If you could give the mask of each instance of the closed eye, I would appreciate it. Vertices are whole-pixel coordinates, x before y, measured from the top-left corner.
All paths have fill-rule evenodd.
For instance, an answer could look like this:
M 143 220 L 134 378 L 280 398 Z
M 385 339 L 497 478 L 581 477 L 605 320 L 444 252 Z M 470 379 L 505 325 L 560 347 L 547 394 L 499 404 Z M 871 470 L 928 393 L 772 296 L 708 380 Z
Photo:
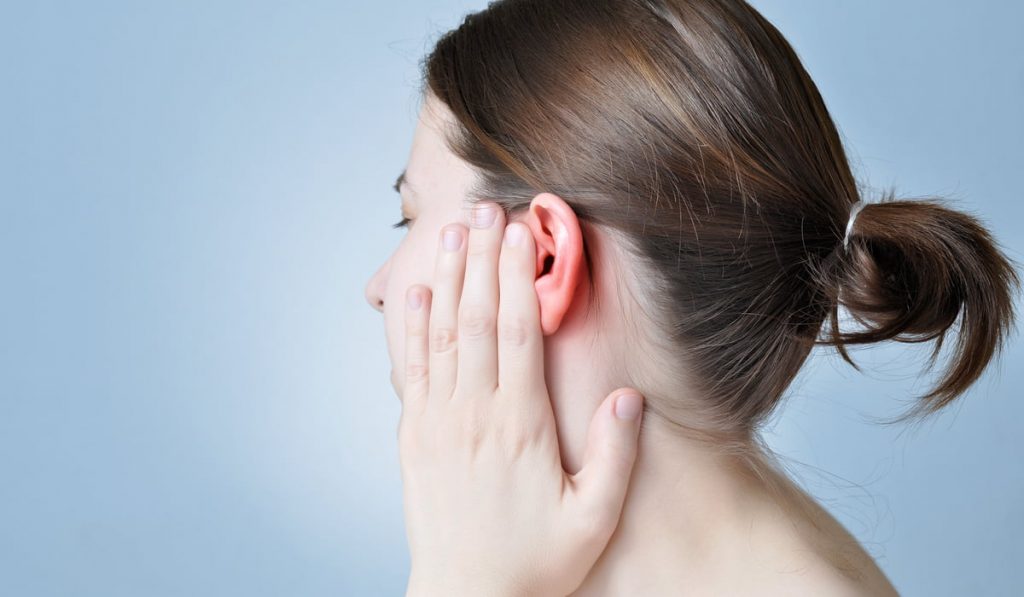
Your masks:
M 392 228 L 408 227 L 412 220 L 411 218 L 403 217 L 399 222 L 392 224 Z

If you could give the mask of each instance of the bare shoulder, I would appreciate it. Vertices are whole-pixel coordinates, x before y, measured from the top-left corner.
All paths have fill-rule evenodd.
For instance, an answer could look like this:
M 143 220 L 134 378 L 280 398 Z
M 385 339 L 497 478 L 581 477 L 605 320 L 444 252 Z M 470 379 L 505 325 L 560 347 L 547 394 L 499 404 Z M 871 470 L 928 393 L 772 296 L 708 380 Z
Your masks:
M 768 596 L 861 597 L 898 596 L 896 590 L 881 571 L 861 570 L 852 575 L 847 571 L 836 570 L 830 563 L 811 556 L 804 555 L 801 559 L 791 558 L 792 567 L 761 571 L 748 577 L 740 594 L 754 594 Z
M 761 516 L 751 537 L 748 566 L 743 583 L 750 594 L 767 595 L 806 595 L 843 597 L 898 596 L 898 592 L 872 557 L 852 534 L 818 503 L 797 488 L 783 508 L 770 510 Z

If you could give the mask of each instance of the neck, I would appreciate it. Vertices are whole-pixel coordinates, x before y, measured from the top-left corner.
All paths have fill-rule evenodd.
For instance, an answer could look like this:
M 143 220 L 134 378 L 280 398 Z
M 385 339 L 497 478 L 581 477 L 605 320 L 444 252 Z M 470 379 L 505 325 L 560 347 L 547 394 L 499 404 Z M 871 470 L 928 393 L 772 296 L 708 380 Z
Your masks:
M 667 588 L 698 585 L 710 575 L 721 574 L 732 560 L 737 538 L 747 532 L 757 514 L 764 511 L 766 493 L 764 483 L 749 474 L 736 459 L 713 451 L 706 445 L 671 434 L 659 420 L 652 417 L 640 434 L 640 445 L 620 521 L 605 550 L 574 596 L 659 594 Z
M 764 481 L 739 459 L 717 452 L 705 443 L 675 434 L 666 422 L 649 410 L 644 413 L 637 455 L 619 522 L 605 549 L 574 596 L 678 594 L 680 585 L 698 590 L 709 577 L 729 577 L 738 561 L 737 546 L 749 545 L 753 520 L 777 517 L 769 491 L 789 482 L 769 469 L 762 469 Z M 580 469 L 589 423 L 601 399 L 628 379 L 632 387 L 658 387 L 657 381 L 636 386 L 638 365 L 629 344 L 618 339 L 635 337 L 633 317 L 610 315 L 596 322 L 588 318 L 588 285 L 584 277 L 575 306 L 568 311 L 556 334 L 546 336 L 544 346 L 546 379 L 554 412 L 564 469 L 572 474 Z M 622 306 L 619 287 L 628 276 L 595 276 L 595 286 L 605 309 L 599 313 L 624 314 L 632 311 Z M 597 272 L 620 272 L 621 257 L 613 258 L 607 254 L 606 240 L 600 233 L 587 236 Z

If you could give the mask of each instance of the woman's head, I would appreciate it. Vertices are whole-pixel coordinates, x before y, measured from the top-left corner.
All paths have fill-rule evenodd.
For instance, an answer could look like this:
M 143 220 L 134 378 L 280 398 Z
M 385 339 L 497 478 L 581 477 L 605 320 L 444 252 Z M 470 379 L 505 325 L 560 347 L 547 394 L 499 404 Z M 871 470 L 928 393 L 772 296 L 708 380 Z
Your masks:
M 591 240 L 606 239 L 616 257 L 604 271 L 620 295 L 625 346 L 618 385 L 633 385 L 644 393 L 649 411 L 685 432 L 704 437 L 746 437 L 769 415 L 816 344 L 836 345 L 850 363 L 842 343 L 937 340 L 936 354 L 947 329 L 962 315 L 956 350 L 943 377 L 909 415 L 934 411 L 964 392 L 980 376 L 1014 324 L 1012 290 L 1020 284 L 1012 265 L 976 218 L 944 206 L 938 199 L 896 200 L 891 193 L 865 207 L 857 217 L 846 252 L 842 242 L 851 207 L 861 196 L 838 134 L 822 98 L 788 42 L 758 12 L 741 0 L 500 0 L 467 17 L 459 27 L 443 35 L 423 64 L 426 104 L 443 104 L 445 159 L 459 165 L 457 177 L 437 176 L 453 189 L 449 215 L 456 215 L 465 201 L 491 200 L 503 205 L 510 221 L 530 217 L 539 193 L 571 209 L 582 240 L 587 285 L 600 278 L 591 257 Z M 841 303 L 868 328 L 860 334 L 839 333 L 837 314 Z M 403 267 L 432 267 L 410 250 Z M 433 244 L 441 222 L 425 233 Z M 388 289 L 388 297 L 398 300 L 403 289 Z

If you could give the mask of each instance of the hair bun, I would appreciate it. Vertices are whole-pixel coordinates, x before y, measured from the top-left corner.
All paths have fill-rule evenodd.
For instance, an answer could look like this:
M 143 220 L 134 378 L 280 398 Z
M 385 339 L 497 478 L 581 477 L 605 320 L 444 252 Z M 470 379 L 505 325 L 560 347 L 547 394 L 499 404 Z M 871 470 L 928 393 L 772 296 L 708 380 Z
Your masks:
M 855 243 L 851 243 L 840 278 L 839 299 L 832 317 L 832 335 L 826 344 L 835 345 L 845 360 L 859 370 L 844 349 L 844 344 L 860 344 L 892 339 L 902 342 L 937 341 L 929 362 L 933 367 L 948 329 L 960 318 L 962 322 L 956 337 L 956 349 L 945 375 L 917 406 L 896 420 L 936 411 L 964 392 L 981 374 L 1014 325 L 1013 290 L 1020 289 L 1020 280 L 1012 262 L 1001 253 L 987 229 L 972 215 L 947 207 L 937 198 L 895 201 L 891 195 L 860 214 Z M 839 333 L 836 313 L 840 302 L 856 320 L 868 327 L 863 332 Z

